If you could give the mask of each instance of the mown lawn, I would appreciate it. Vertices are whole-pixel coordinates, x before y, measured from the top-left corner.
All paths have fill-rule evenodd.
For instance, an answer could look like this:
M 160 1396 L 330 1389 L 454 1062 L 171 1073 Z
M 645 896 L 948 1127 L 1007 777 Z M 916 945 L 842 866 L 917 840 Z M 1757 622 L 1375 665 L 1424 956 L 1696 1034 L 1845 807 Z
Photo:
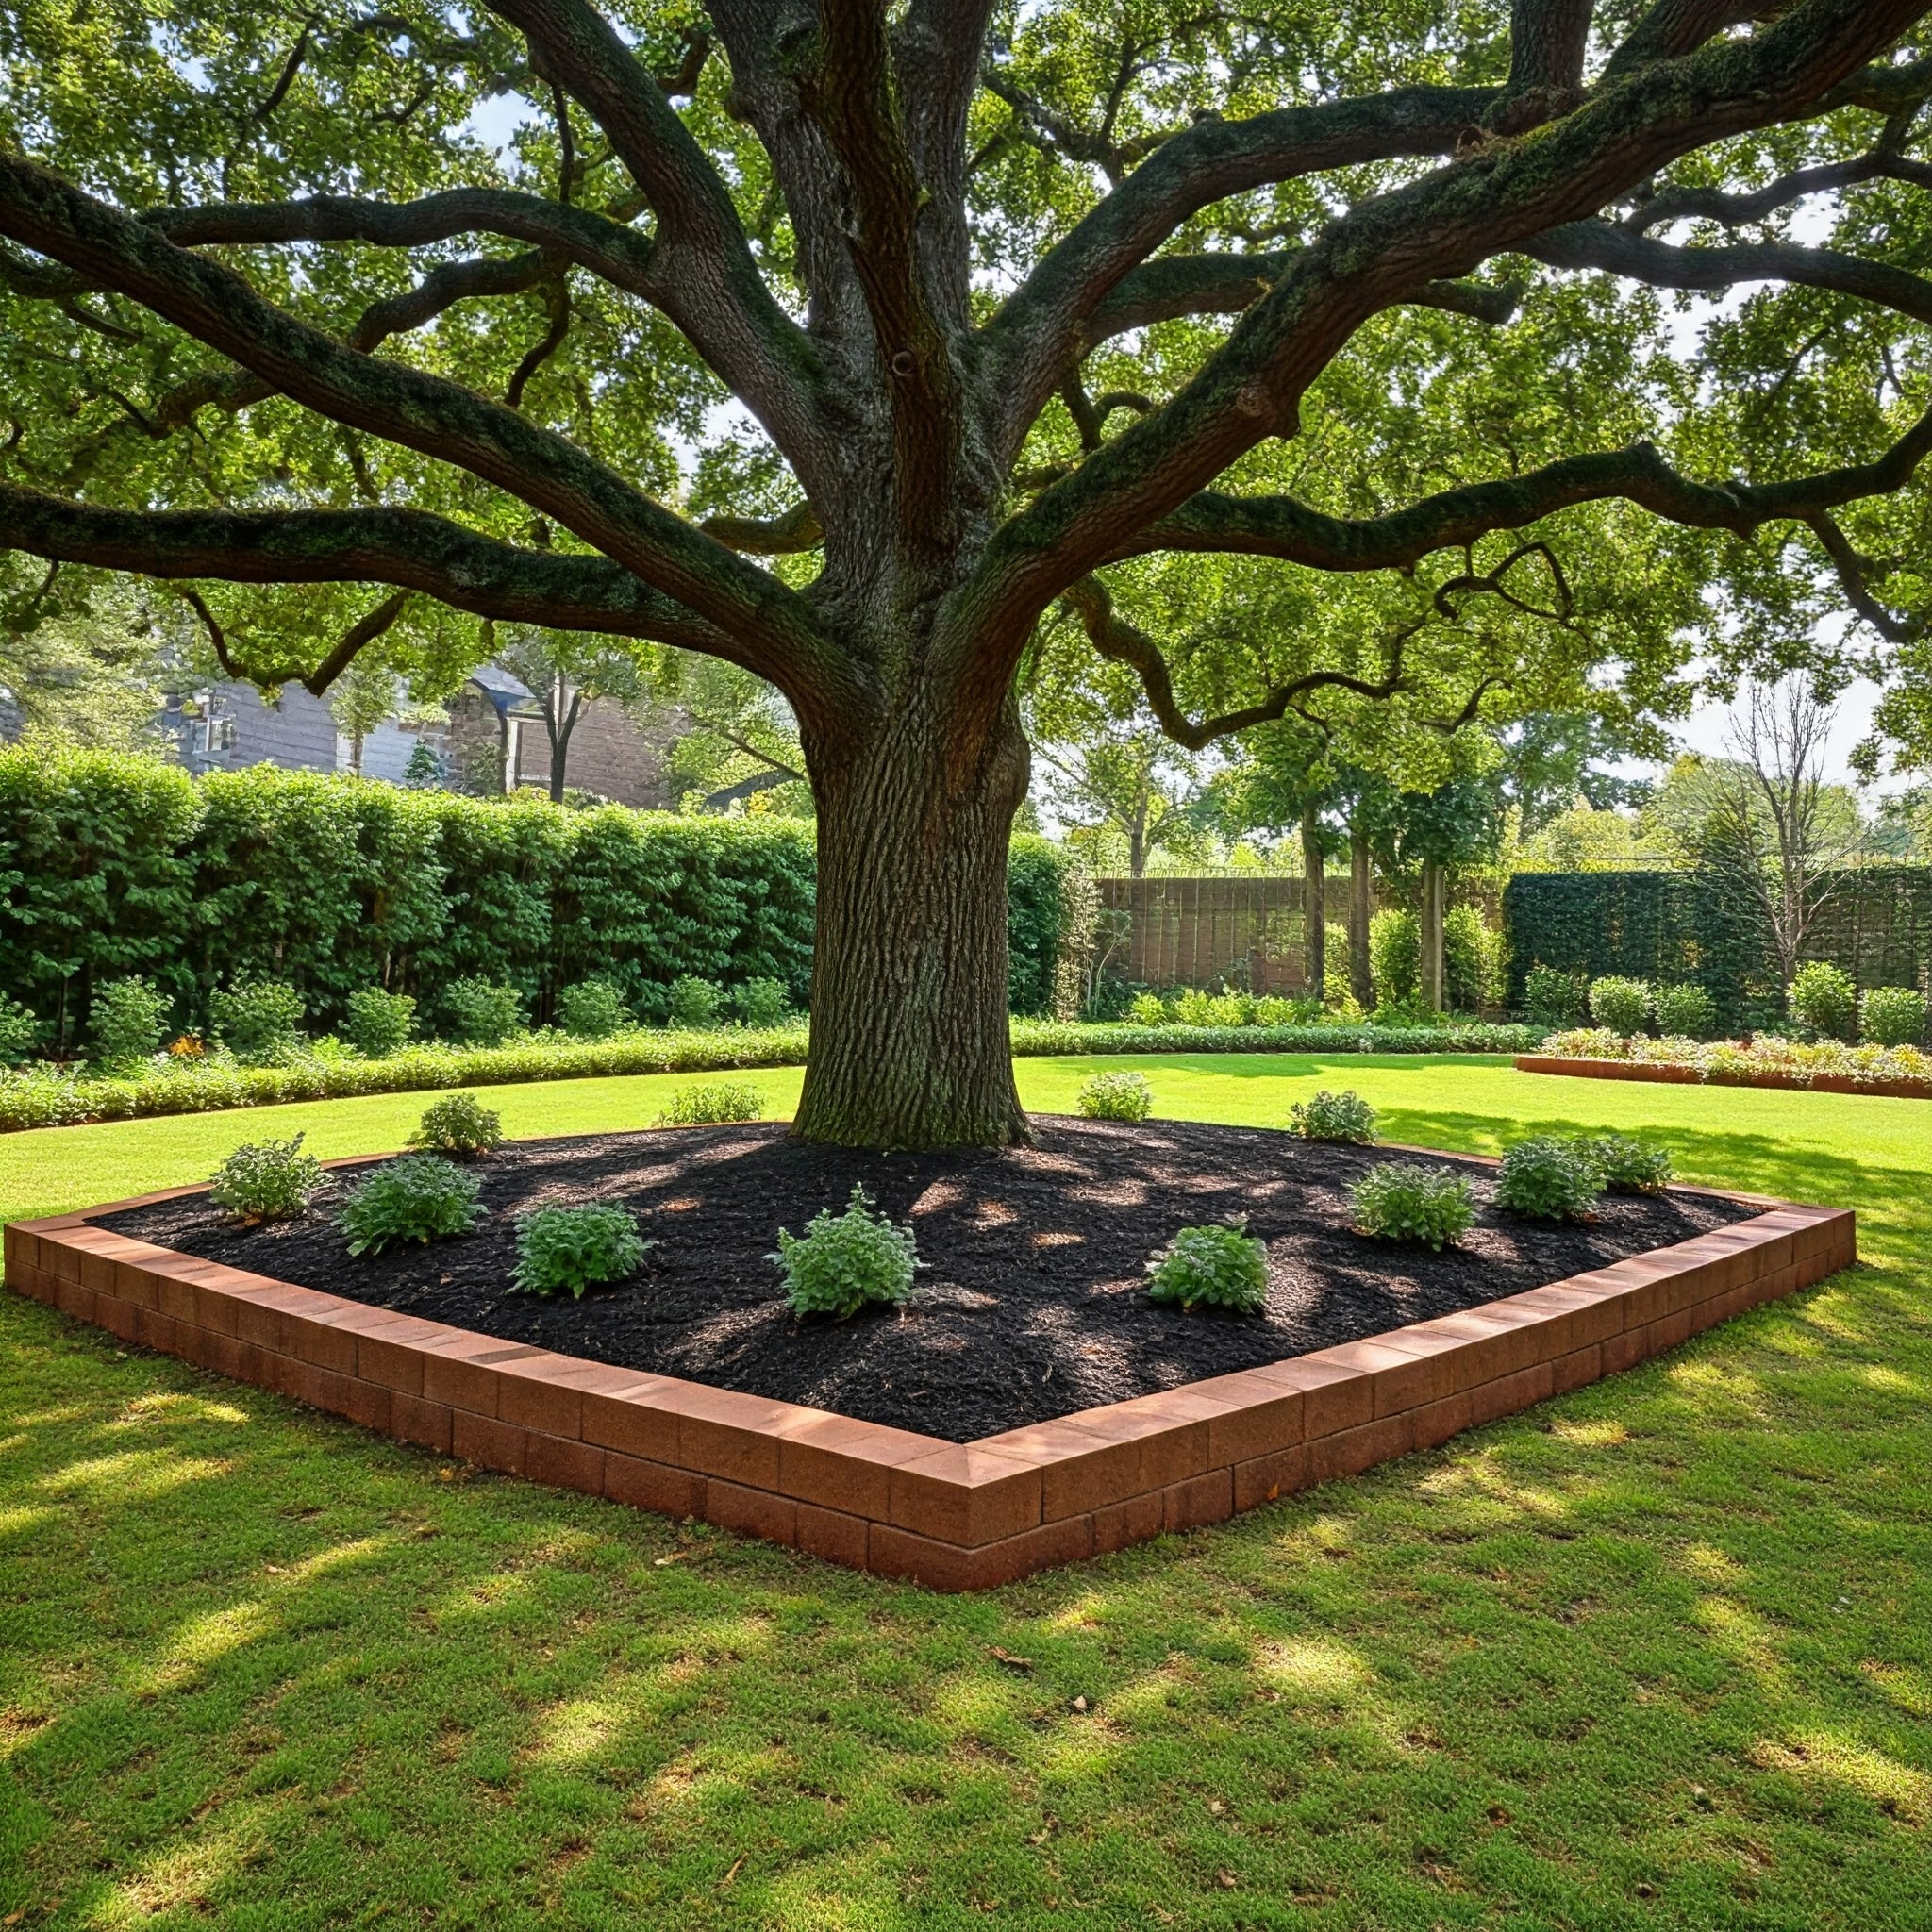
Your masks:
M 1865 1265 L 1635 1372 L 1359 1479 L 1309 1492 L 1216 1529 L 963 1601 L 879 1584 L 735 1538 L 473 1473 L 0 1298 L 0 1924 L 302 1926 L 1099 1927 L 1926 1928 L 1932 1909 L 1932 1106 L 1888 1100 L 1550 1080 L 1478 1060 L 1147 1059 L 1161 1112 L 1270 1123 L 1313 1086 L 1352 1084 L 1383 1108 L 1390 1139 L 1485 1151 L 1534 1124 L 1644 1127 L 1669 1140 L 1686 1175 L 1858 1207 Z M 0 1215 L 46 1211 L 202 1175 L 238 1140 L 303 1127 L 320 1154 L 396 1146 L 425 1100 L 409 1095 L 0 1138 Z M 492 1098 L 514 1134 L 583 1131 L 648 1122 L 676 1077 L 504 1089 Z M 1023 1061 L 1028 1103 L 1064 1108 L 1090 1063 Z M 780 1112 L 798 1076 L 758 1074 Z

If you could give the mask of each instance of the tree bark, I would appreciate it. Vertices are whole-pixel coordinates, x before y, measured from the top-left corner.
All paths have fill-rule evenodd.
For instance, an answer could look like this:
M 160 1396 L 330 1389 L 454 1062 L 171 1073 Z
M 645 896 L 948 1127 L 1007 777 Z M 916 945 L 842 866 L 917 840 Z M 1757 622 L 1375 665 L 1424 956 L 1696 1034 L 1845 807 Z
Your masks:
M 1443 1010 L 1444 1001 L 1443 922 L 1444 918 L 1445 880 L 1442 867 L 1435 861 L 1424 862 L 1421 886 L 1421 992 L 1424 1003 L 1433 1010 Z
M 940 706 L 919 696 L 857 742 L 805 743 L 818 810 L 818 894 L 808 1070 L 792 1133 L 800 1140 L 883 1150 L 1018 1143 L 1029 1138 L 1012 1074 L 1008 1014 L 1007 858 L 1013 816 L 1026 790 L 1028 753 L 1010 703 L 990 742 L 961 770 L 958 731 Z
M 1319 811 L 1311 805 L 1304 808 L 1300 828 L 1304 865 L 1303 908 L 1305 934 L 1305 973 L 1308 996 L 1320 1001 L 1325 994 L 1325 882 Z
M 1366 1010 L 1374 1007 L 1374 999 L 1371 961 L 1370 930 L 1373 910 L 1371 850 L 1367 831 L 1352 826 L 1350 844 L 1351 868 L 1349 918 L 1351 990 L 1357 1002 Z

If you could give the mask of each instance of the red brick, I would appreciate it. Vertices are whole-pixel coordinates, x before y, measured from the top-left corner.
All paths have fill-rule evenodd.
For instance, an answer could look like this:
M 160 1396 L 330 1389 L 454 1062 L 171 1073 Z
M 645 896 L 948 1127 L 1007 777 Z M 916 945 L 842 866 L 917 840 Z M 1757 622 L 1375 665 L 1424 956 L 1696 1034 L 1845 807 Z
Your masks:
M 179 1323 L 200 1326 L 200 1309 L 192 1282 L 178 1272 L 158 1272 L 154 1276 L 156 1291 L 156 1306 L 159 1311 Z
M 79 1280 L 97 1294 L 118 1294 L 115 1267 L 120 1260 L 139 1265 L 148 1252 L 148 1245 L 104 1230 L 90 1227 L 76 1230 L 69 1241 L 79 1256 Z
M 1513 1298 L 1521 1307 L 1534 1317 L 1536 1353 L 1517 1367 L 1528 1367 L 1534 1359 L 1546 1359 L 1595 1344 L 1623 1330 L 1627 1305 L 1622 1293 L 1564 1283 L 1554 1283 Z M 1481 1378 L 1486 1381 L 1497 1379 L 1493 1373 Z
M 1237 1398 L 1231 1407 L 1208 1419 L 1208 1466 L 1230 1466 L 1302 1441 L 1306 1393 L 1258 1372 L 1241 1372 L 1200 1385 Z
M 704 1518 L 723 1527 L 789 1545 L 796 1543 L 798 1506 L 794 1500 L 764 1490 L 709 1477 L 705 1484 Z
M 1549 1398 L 1555 1391 L 1553 1364 L 1546 1361 L 1482 1385 L 1470 1391 L 1472 1424 L 1479 1424 L 1521 1410 Z
M 863 1518 L 801 1502 L 796 1506 L 796 1546 L 809 1555 L 861 1571 L 867 1567 L 870 1524 Z
M 1028 1461 L 1038 1471 L 1041 1521 L 1079 1514 L 1155 1486 L 1141 1481 L 1141 1445 L 1137 1434 L 1107 1435 L 1086 1427 L 1082 1419 L 1070 1418 L 1012 1430 L 985 1440 L 979 1447 Z M 895 1520 L 902 1520 L 895 1502 Z
M 1585 1386 L 1599 1379 L 1603 1373 L 1603 1343 L 1593 1343 L 1590 1347 L 1576 1350 L 1557 1358 L 1552 1364 L 1552 1393 L 1560 1393 Z
M 240 1340 L 272 1353 L 282 1353 L 282 1313 L 272 1292 L 258 1291 L 246 1294 L 231 1294 L 232 1331 Z
M 1376 1464 L 1407 1454 L 1411 1446 L 1410 1420 L 1407 1415 L 1396 1415 L 1318 1438 L 1307 1444 L 1307 1477 L 1310 1485 L 1358 1473 Z
M 1470 1426 L 1473 1419 L 1473 1395 L 1466 1390 L 1424 1406 L 1410 1412 L 1413 1447 L 1420 1449 L 1432 1448 Z
M 107 1324 L 100 1309 L 109 1304 L 125 1310 L 125 1326 L 116 1331 L 131 1338 L 137 1331 L 140 1317 L 150 1312 L 135 1305 L 119 1302 L 116 1298 L 100 1296 L 77 1281 L 55 1278 L 51 1281 L 53 1304 L 75 1320 Z
M 534 1351 L 499 1362 L 496 1415 L 503 1421 L 555 1436 L 581 1440 L 581 1391 L 562 1377 L 576 1364 L 574 1358 L 545 1351 Z
M 1225 1468 L 1208 1472 L 1168 1486 L 1162 1491 L 1164 1527 L 1170 1531 L 1183 1531 L 1224 1521 L 1234 1512 L 1232 1470 Z
M 298 1400 L 340 1415 L 365 1427 L 388 1432 L 391 1417 L 390 1390 L 295 1357 L 280 1357 L 284 1391 Z
M 405 1316 L 395 1316 L 381 1325 L 358 1329 L 356 1338 L 356 1374 L 362 1379 L 379 1383 L 408 1395 L 421 1397 L 423 1390 L 425 1348 L 453 1332 L 440 1324 Z
M 134 1306 L 114 1298 L 97 1297 L 92 1314 L 83 1318 L 93 1321 L 125 1341 L 134 1341 L 137 1320 L 144 1311 Z M 62 1293 L 68 1291 L 63 1283 Z
M 6 1265 L 6 1286 L 16 1292 L 49 1305 L 58 1305 L 57 1277 L 42 1270 L 37 1264 L 22 1260 L 17 1250 L 8 1255 Z
M 176 1324 L 173 1319 L 154 1309 L 140 1307 L 134 1310 L 134 1339 L 140 1346 L 164 1353 L 174 1353 Z
M 778 1445 L 779 1490 L 784 1493 L 847 1514 L 880 1521 L 889 1521 L 891 1471 L 948 1446 L 939 1439 L 835 1415 L 814 1415 L 785 1429 Z
M 159 1309 L 161 1303 L 161 1276 L 157 1270 L 138 1262 L 116 1260 L 111 1268 L 111 1287 L 98 1291 L 109 1294 L 132 1306 Z
M 976 1560 L 981 1550 L 999 1546 L 990 1543 L 970 1547 L 935 1540 L 896 1525 L 872 1524 L 869 1534 L 868 1567 L 875 1574 L 907 1579 L 928 1589 L 954 1591 L 981 1587 Z
M 511 1474 L 521 1474 L 524 1469 L 527 1431 L 460 1407 L 453 1412 L 451 1453 L 461 1460 Z
M 23 1224 L 11 1223 L 0 1228 L 0 1256 L 4 1256 L 4 1272 L 10 1286 L 16 1270 L 40 1271 L 42 1265 L 40 1257 L 39 1236 Z
M 894 1525 L 958 1545 L 977 1545 L 1018 1533 L 1041 1522 L 1042 1481 L 1039 1464 L 978 1443 L 944 1446 L 921 1458 L 895 1466 L 891 1473 L 890 1515 Z
M 604 1495 L 611 1501 L 681 1519 L 701 1513 L 705 1504 L 705 1479 L 688 1471 L 607 1449 L 604 1463 Z
M 779 1431 L 799 1413 L 797 1406 L 696 1385 L 674 1384 L 659 1398 L 665 1407 L 675 1410 L 678 1421 L 678 1462 L 724 1482 L 776 1493 Z
M 1165 1500 L 1162 1491 L 1153 1491 L 1097 1508 L 1091 1514 L 1093 1546 L 1097 1555 L 1117 1551 L 1163 1533 Z M 1299 1447 L 1281 1453 L 1299 1457 L 1301 1452 Z
M 479 1336 L 458 1335 L 455 1340 L 425 1343 L 422 1391 L 423 1398 L 482 1416 L 496 1417 L 500 1378 L 494 1371 L 501 1363 L 538 1351 Z
M 585 1389 L 581 1395 L 583 1439 L 629 1456 L 661 1463 L 675 1461 L 678 1452 L 678 1418 L 675 1410 L 662 1407 L 659 1396 L 673 1385 L 664 1377 L 639 1375 L 625 1388 L 607 1391 Z
M 393 1390 L 391 1396 L 391 1431 L 399 1439 L 444 1456 L 451 1454 L 453 1436 L 453 1411 L 445 1406 Z
M 76 1243 L 73 1237 L 87 1231 L 77 1222 L 38 1237 L 41 1267 L 59 1279 L 80 1280 L 85 1247 Z
M 1648 1325 L 1624 1330 L 1620 1336 L 1607 1340 L 1602 1346 L 1603 1368 L 1606 1375 L 1617 1374 L 1634 1366 L 1656 1353 L 1657 1345 L 1652 1329 Z
M 560 1438 L 532 1430 L 526 1437 L 525 1473 L 526 1479 L 554 1488 L 568 1489 L 595 1496 L 603 1494 L 603 1464 L 605 1452 L 599 1447 L 583 1443 L 580 1440 Z
M 1357 1372 L 1306 1357 L 1257 1372 L 1304 1390 L 1304 1435 L 1306 1441 L 1364 1424 L 1373 1418 L 1374 1396 L 1374 1381 Z
M 1110 1444 L 1134 1444 L 1136 1456 L 1128 1481 L 1098 1500 L 1110 1501 L 1123 1494 L 1166 1487 L 1208 1469 L 1211 1418 L 1240 1405 L 1221 1396 L 1200 1397 L 1185 1387 L 1081 1411 L 1063 1419 L 1079 1430 Z M 1049 1463 L 1042 1463 L 1044 1489 L 1043 1517 L 1047 1520 L 1074 1512 L 1058 1497 Z
M 1307 1480 L 1307 1451 L 1306 1445 L 1298 1444 L 1236 1464 L 1233 1470 L 1234 1506 L 1238 1511 L 1254 1507 L 1304 1488 Z
M 1094 1552 L 1094 1530 L 1091 1516 L 1082 1515 L 1040 1524 L 1029 1531 L 982 1546 L 971 1553 L 970 1579 L 963 1587 L 973 1589 L 1002 1587 L 1041 1570 L 1088 1559 Z M 875 1536 L 884 1526 L 874 1526 Z

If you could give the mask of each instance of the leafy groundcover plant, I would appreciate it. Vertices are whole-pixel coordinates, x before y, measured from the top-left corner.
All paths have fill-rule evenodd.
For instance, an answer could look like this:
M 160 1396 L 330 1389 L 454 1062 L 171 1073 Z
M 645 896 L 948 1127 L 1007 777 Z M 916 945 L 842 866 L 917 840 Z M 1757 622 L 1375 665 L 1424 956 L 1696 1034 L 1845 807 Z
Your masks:
M 777 1250 L 766 1257 L 783 1272 L 787 1300 L 795 1315 L 847 1319 L 870 1304 L 897 1305 L 910 1291 L 919 1261 L 912 1227 L 897 1225 L 874 1210 L 873 1200 L 862 1185 L 856 1185 L 842 1215 L 824 1208 L 812 1217 L 803 1237 L 779 1228 Z
M 1242 1314 L 1257 1314 L 1265 1307 L 1268 1285 L 1267 1257 L 1264 1241 L 1247 1235 L 1245 1215 L 1232 1223 L 1184 1228 L 1149 1258 L 1147 1295 L 1154 1301 L 1178 1304 L 1186 1311 L 1201 1306 Z
M 1674 1178 L 1674 1165 L 1668 1151 L 1657 1145 L 1614 1132 L 1597 1136 L 1577 1137 L 1574 1143 L 1594 1165 L 1608 1191 L 1648 1193 L 1660 1192 Z
M 589 1288 L 612 1284 L 633 1274 L 655 1243 L 641 1237 L 633 1213 L 613 1205 L 542 1208 L 518 1217 L 516 1239 L 518 1260 L 511 1278 L 516 1291 L 545 1295 L 567 1291 L 580 1300 Z
M 319 1161 L 301 1151 L 305 1135 L 298 1134 L 290 1140 L 245 1143 L 233 1150 L 213 1174 L 209 1200 L 226 1210 L 231 1221 L 243 1226 L 303 1215 L 325 1178 Z
M 1289 1115 L 1289 1129 L 1304 1139 L 1359 1144 L 1372 1144 L 1377 1137 L 1377 1118 L 1374 1108 L 1352 1090 L 1335 1092 L 1321 1090 L 1308 1100 L 1293 1105 Z
M 504 1137 L 500 1116 L 469 1093 L 453 1093 L 439 1099 L 425 1108 L 407 1144 L 412 1147 L 451 1159 L 469 1160 L 500 1147 Z
M 1350 1189 L 1356 1226 L 1365 1234 L 1386 1239 L 1424 1242 L 1436 1251 L 1459 1240 L 1472 1224 L 1475 1208 L 1469 1180 L 1445 1167 L 1432 1167 L 1410 1161 L 1391 1161 L 1374 1168 Z
M 762 1117 L 766 1099 L 761 1090 L 747 1083 L 708 1082 L 677 1089 L 654 1124 L 658 1126 L 691 1125 L 756 1121 Z
M 1581 1219 L 1592 1212 L 1605 1186 L 1605 1176 L 1590 1142 L 1552 1136 L 1539 1136 L 1515 1144 L 1505 1151 L 1498 1175 L 1495 1197 L 1498 1206 L 1529 1217 L 1557 1221 Z
M 1094 1074 L 1080 1089 L 1075 1102 L 1081 1116 L 1137 1124 L 1148 1118 L 1153 1103 L 1152 1090 L 1142 1074 L 1124 1071 Z
M 355 1256 L 376 1253 L 395 1241 L 424 1242 L 467 1233 L 484 1214 L 478 1199 L 480 1180 L 444 1158 L 430 1154 L 408 1154 L 375 1169 L 349 1191 L 338 1211 L 338 1224 L 348 1238 L 349 1252 Z

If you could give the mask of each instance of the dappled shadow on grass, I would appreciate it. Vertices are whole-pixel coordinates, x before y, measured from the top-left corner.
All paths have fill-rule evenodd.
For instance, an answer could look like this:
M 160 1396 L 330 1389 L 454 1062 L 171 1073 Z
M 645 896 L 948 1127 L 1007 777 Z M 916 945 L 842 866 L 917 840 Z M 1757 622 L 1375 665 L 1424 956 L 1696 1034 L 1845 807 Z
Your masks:
M 68 1324 L 37 1305 L 0 1304 L 0 1582 L 9 1605 L 0 1733 L 19 1857 L 0 1861 L 0 1917 L 61 1897 L 60 1924 L 234 1922 L 950 1927 L 999 1914 L 1024 1925 L 1847 1925 L 1885 1932 L 1918 1923 L 1932 1813 L 1931 1333 L 1911 1302 L 1861 1270 L 1619 1378 L 1356 1481 L 1334 1484 L 1216 1529 L 967 1600 L 883 1585 L 722 1534 L 469 1472 Z M 1923 1259 L 1911 1190 L 1856 1163 L 1791 1162 L 1752 1136 L 1671 1134 L 1681 1162 L 1768 1192 L 1872 1195 L 1898 1258 Z M 1391 1137 L 1479 1148 L 1490 1126 L 1474 1116 L 1391 1114 Z

